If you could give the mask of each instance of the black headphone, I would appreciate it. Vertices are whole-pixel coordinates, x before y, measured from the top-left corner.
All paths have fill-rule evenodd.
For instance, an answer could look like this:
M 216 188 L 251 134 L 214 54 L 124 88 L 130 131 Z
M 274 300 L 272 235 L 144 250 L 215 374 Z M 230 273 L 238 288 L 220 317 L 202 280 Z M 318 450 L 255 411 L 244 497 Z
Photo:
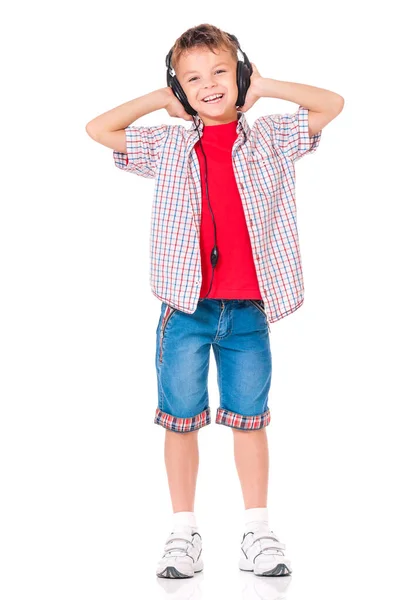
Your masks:
M 216 226 L 209 199 L 207 176 L 207 163 L 206 156 L 204 152 L 198 128 L 194 119 L 198 114 L 196 110 L 192 108 L 182 87 L 175 74 L 174 68 L 172 67 L 171 60 L 173 47 L 166 56 L 167 78 L 167 85 L 172 89 L 174 94 L 183 106 L 186 112 L 192 116 L 199 135 L 199 141 L 205 161 L 205 170 L 206 192 L 214 226 L 214 234 L 215 242 L 211 254 L 212 275 L 209 289 L 205 297 L 198 301 L 200 302 L 205 299 L 211 291 L 215 267 L 219 257 L 218 249 L 216 243 Z M 237 44 L 238 50 L 242 55 L 245 60 L 241 60 L 238 56 L 237 69 L 236 74 L 237 78 L 238 96 L 235 106 L 239 108 L 245 104 L 245 97 L 251 82 L 250 79 L 253 72 L 252 66 L 246 54 L 242 50 L 236 36 L 225 32 L 228 37 Z
M 242 50 L 236 36 L 227 33 L 227 36 L 238 45 L 238 50 L 243 56 L 245 60 L 238 60 L 237 65 L 237 77 L 238 97 L 235 107 L 242 107 L 244 104 L 247 91 L 250 85 L 250 80 L 253 70 L 252 66 L 246 54 Z M 182 87 L 176 76 L 171 63 L 171 59 L 173 50 L 172 48 L 166 57 L 167 77 L 167 85 L 172 88 L 173 92 L 185 109 L 187 113 L 193 116 L 197 116 L 197 111 L 192 108 Z

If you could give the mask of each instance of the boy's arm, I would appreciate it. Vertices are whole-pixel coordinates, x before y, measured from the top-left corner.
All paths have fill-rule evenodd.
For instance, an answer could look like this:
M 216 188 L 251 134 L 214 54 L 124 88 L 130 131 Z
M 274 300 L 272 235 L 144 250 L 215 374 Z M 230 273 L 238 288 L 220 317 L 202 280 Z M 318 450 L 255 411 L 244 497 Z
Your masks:
M 344 104 L 344 98 L 338 94 L 325 89 L 298 83 L 284 82 L 270 79 L 258 78 L 257 83 L 257 90 L 262 96 L 282 98 L 299 104 L 298 110 L 291 114 L 277 114 L 269 115 L 263 118 L 266 123 L 270 128 L 274 147 L 281 152 L 290 160 L 294 162 L 298 160 L 309 153 L 315 152 L 321 139 L 323 128 L 334 119 L 342 111 Z
M 165 87 L 154 91 L 118 106 L 104 113 L 87 123 L 86 130 L 90 137 L 101 144 L 119 152 L 126 154 L 127 152 L 125 128 L 142 116 L 152 112 L 166 107 L 172 98 L 172 93 L 170 87 Z
M 344 98 L 340 95 L 332 91 L 310 85 L 276 80 L 259 76 L 255 79 L 253 94 L 257 97 L 271 97 L 291 101 L 296 103 L 308 110 L 308 128 L 309 138 L 317 134 L 342 111 L 344 104 Z

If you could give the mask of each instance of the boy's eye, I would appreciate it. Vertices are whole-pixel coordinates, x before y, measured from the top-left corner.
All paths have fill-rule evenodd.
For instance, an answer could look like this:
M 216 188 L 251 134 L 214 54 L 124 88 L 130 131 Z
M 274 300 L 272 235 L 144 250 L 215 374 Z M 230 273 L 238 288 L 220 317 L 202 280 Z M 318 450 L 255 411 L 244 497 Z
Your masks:
M 215 70 L 215 73 L 221 72 L 225 72 L 225 70 L 221 69 L 219 71 L 219 68 L 216 72 Z M 197 78 L 198 77 L 194 77 L 190 79 L 189 82 L 190 82 Z

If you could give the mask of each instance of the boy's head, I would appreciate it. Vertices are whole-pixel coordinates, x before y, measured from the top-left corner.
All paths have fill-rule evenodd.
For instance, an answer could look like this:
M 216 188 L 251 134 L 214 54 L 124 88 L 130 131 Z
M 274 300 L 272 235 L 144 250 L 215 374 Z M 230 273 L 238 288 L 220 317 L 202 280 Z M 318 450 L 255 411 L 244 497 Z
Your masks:
M 187 97 L 189 103 L 198 113 L 204 125 L 213 125 L 231 122 L 238 118 L 236 104 L 238 93 L 237 78 L 238 46 L 227 34 L 216 27 L 208 24 L 203 24 L 188 30 L 177 39 L 173 47 L 171 62 L 177 77 Z M 204 98 L 215 94 L 222 94 L 222 98 L 212 103 L 205 102 Z

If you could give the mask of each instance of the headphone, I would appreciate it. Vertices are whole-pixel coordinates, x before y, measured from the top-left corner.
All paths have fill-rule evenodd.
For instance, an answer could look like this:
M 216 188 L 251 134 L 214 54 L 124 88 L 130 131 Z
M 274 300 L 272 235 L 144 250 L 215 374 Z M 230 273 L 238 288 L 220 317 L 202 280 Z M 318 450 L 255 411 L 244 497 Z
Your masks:
M 211 252 L 212 275 L 209 289 L 205 297 L 198 301 L 203 301 L 211 291 L 215 267 L 219 257 L 218 249 L 216 243 L 216 226 L 209 199 L 207 176 L 207 163 L 206 156 L 204 152 L 199 131 L 194 118 L 198 113 L 189 103 L 186 95 L 180 83 L 177 78 L 171 62 L 173 47 L 166 56 L 167 78 L 167 84 L 172 90 L 174 94 L 183 106 L 186 112 L 192 116 L 199 136 L 199 141 L 205 162 L 205 170 L 206 192 L 214 226 L 214 246 Z M 238 97 L 235 105 L 237 108 L 245 105 L 245 97 L 251 82 L 250 79 L 253 72 L 252 66 L 247 56 L 241 48 L 237 38 L 233 35 L 225 32 L 229 39 L 237 44 L 238 47 L 237 52 L 242 54 L 243 60 L 238 57 L 236 76 L 238 91 Z

